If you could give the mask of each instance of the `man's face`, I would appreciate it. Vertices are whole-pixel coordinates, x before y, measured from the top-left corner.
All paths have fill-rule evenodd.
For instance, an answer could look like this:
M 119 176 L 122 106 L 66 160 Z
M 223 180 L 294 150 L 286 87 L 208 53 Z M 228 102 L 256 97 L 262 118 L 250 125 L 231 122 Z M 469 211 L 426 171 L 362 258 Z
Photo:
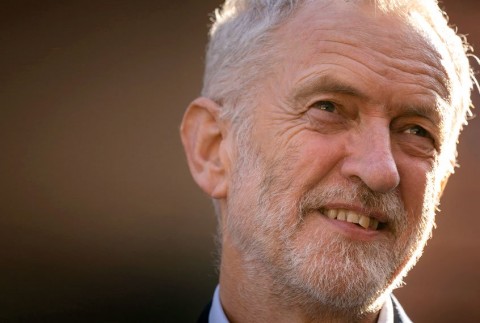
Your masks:
M 227 201 L 226 234 L 246 258 L 258 265 L 251 273 L 267 272 L 271 277 L 274 290 L 284 297 L 303 302 L 316 301 L 342 309 L 358 307 L 366 310 L 398 281 L 419 255 L 431 231 L 439 192 L 436 168 L 444 130 L 439 126 L 444 117 L 442 110 L 447 104 L 443 99 L 448 96 L 444 83 L 446 75 L 434 50 L 409 28 L 393 18 L 374 13 L 372 9 L 352 7 L 346 1 L 320 9 L 306 6 L 277 31 L 275 38 L 278 50 L 271 73 L 259 83 L 260 90 L 253 118 L 252 132 L 243 144 L 238 143 L 238 156 Z

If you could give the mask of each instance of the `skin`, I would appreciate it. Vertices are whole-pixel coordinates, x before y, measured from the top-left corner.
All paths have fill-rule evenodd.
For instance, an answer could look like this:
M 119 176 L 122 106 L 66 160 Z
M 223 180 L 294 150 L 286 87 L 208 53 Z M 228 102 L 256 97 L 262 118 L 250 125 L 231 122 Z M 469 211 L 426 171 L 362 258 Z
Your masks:
M 220 275 L 221 303 L 230 321 L 235 322 L 263 321 L 268 322 L 337 321 L 375 322 L 386 294 L 421 250 L 433 227 L 433 209 L 442 190 L 437 179 L 447 175 L 435 173 L 445 130 L 440 126 L 444 120 L 443 108 L 449 105 L 445 73 L 439 57 L 428 43 L 395 17 L 377 14 L 368 6 L 354 7 L 343 1 L 316 10 L 315 4 L 302 8 L 287 22 L 276 31 L 275 39 L 279 50 L 271 74 L 258 83 L 258 105 L 252 110 L 254 122 L 251 135 L 252 150 L 258 155 L 258 167 L 267 172 L 276 186 L 267 186 L 264 178 L 252 168 L 251 174 L 239 173 L 239 152 L 229 123 L 218 118 L 221 108 L 208 98 L 197 98 L 186 112 L 182 126 L 182 138 L 194 178 L 203 190 L 219 201 L 222 221 L 222 254 Z M 295 293 L 294 286 L 282 286 L 278 289 L 281 273 L 271 271 L 283 265 L 278 252 L 288 247 L 300 253 L 315 240 L 339 238 L 355 246 L 368 242 L 400 250 L 414 235 L 416 242 L 415 251 L 405 255 L 393 274 L 382 283 L 382 289 L 371 304 L 363 304 L 362 310 L 342 310 L 304 298 L 298 302 L 281 296 L 288 292 Z M 392 194 L 399 197 L 405 212 L 405 227 L 398 233 L 388 212 L 370 209 L 359 200 L 334 200 L 318 209 L 308 210 L 297 226 L 298 214 L 291 212 L 276 221 L 292 231 L 288 245 L 280 245 L 275 230 L 263 230 L 261 208 L 257 203 L 262 185 L 273 206 L 278 204 L 293 205 L 310 192 L 338 184 L 345 187 L 360 185 L 379 195 Z M 353 224 L 330 219 L 324 215 L 324 209 L 346 209 L 373 216 L 385 223 L 381 230 L 365 230 Z M 427 221 L 419 235 L 415 235 L 421 221 Z M 316 262 L 314 253 L 306 255 L 308 262 Z M 280 197 L 274 194 L 268 195 L 273 189 L 282 193 Z M 265 237 L 266 242 L 259 241 L 260 237 Z

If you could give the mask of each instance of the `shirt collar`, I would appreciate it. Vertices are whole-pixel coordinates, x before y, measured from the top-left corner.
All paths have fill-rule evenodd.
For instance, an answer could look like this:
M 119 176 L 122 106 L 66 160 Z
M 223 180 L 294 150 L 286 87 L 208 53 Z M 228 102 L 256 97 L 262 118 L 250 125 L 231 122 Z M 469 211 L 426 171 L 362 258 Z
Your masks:
M 387 296 L 384 304 L 380 312 L 379 317 L 377 323 L 394 323 L 394 310 L 392 301 L 390 296 Z
M 210 311 L 209 316 L 209 323 L 229 323 L 229 322 L 223 310 L 222 306 L 220 302 L 219 291 L 219 285 L 217 285 L 214 294 Z

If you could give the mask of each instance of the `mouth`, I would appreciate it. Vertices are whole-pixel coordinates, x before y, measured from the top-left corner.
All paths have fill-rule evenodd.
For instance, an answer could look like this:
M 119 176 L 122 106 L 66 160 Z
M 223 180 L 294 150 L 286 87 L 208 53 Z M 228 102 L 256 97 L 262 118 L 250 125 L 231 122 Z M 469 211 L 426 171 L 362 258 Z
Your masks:
M 328 209 L 323 207 L 320 212 L 329 218 L 333 220 L 341 221 L 357 225 L 357 226 L 366 230 L 379 231 L 386 227 L 386 223 L 381 222 L 376 218 L 370 216 L 366 214 L 361 214 L 355 211 L 347 209 L 337 208 Z

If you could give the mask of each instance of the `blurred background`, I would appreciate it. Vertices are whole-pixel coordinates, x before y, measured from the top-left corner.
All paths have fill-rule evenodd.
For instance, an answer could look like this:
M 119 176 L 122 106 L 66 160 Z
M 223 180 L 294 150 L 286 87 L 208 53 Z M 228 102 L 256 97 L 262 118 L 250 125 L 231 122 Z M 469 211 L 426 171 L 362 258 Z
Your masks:
M 100 0 L 94 1 L 4 1 L 0 5 L 0 196 L 0 322 L 193 322 L 211 297 L 217 279 L 212 260 L 215 220 L 209 200 L 195 185 L 189 174 L 178 135 L 179 125 L 184 109 L 200 91 L 209 14 L 220 4 L 219 0 L 152 1 L 147 0 L 127 1 Z M 438 225 L 421 261 L 408 277 L 406 286 L 395 292 L 411 317 L 418 322 L 480 322 L 480 239 L 476 229 L 480 224 L 480 217 L 475 208 L 475 199 L 479 198 L 480 121 L 474 119 L 462 134 L 459 150 L 461 166 L 450 180 L 437 221 Z M 452 21 L 480 51 L 480 1 L 443 1 Z M 479 97 L 476 93 L 475 104 L 480 107 Z

